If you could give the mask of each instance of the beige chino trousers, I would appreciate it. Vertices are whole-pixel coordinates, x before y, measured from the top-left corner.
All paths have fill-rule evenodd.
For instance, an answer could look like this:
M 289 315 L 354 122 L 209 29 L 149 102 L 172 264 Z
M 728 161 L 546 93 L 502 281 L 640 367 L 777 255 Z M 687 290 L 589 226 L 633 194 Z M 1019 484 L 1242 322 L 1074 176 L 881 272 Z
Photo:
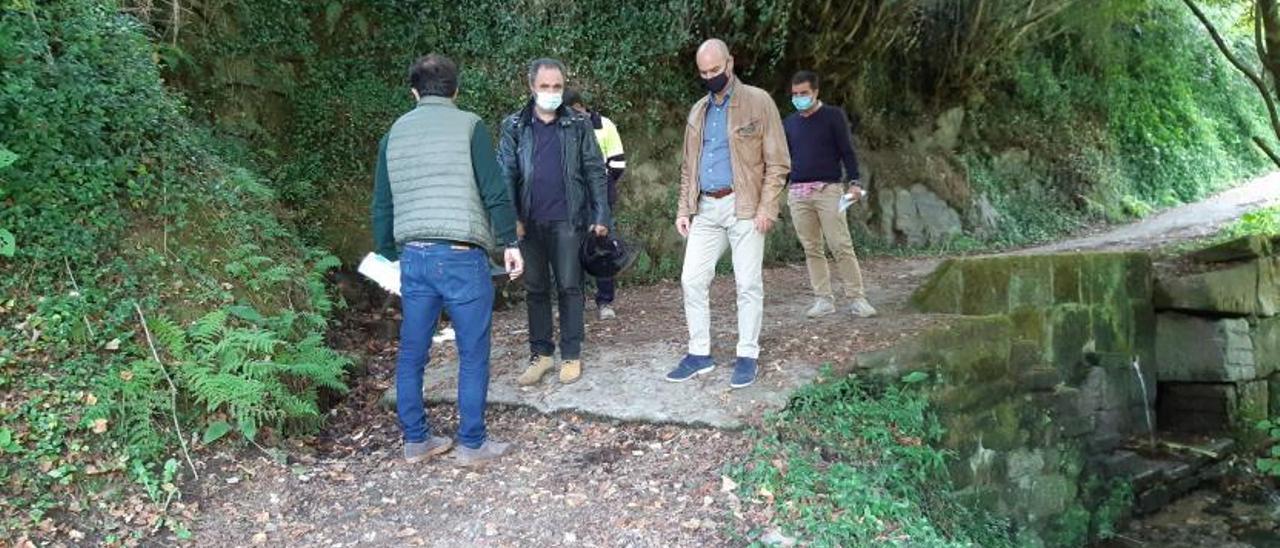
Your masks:
M 766 236 L 756 230 L 753 220 L 736 218 L 734 193 L 719 199 L 703 196 L 700 200 L 698 212 L 693 218 L 686 246 L 682 276 L 684 304 L 690 338 L 688 353 L 696 355 L 709 355 L 711 351 L 711 323 L 709 297 L 709 288 L 714 277 L 716 264 L 728 247 L 731 251 L 737 294 L 738 343 L 736 349 L 737 357 L 758 358 L 764 299 L 762 266 Z
M 806 264 L 812 288 L 816 297 L 830 299 L 834 297 L 824 242 L 831 250 L 836 266 L 836 270 L 845 296 L 851 298 L 865 298 L 863 282 L 858 261 L 854 249 L 846 215 L 837 209 L 842 193 L 842 185 L 833 183 L 827 185 L 820 191 L 804 199 L 788 199 L 796 234 L 805 252 Z

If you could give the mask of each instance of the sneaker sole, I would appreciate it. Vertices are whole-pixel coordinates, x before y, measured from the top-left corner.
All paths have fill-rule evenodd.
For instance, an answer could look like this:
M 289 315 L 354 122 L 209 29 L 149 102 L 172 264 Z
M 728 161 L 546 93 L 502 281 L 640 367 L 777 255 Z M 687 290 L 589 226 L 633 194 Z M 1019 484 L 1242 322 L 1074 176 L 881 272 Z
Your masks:
M 734 389 L 743 388 L 753 385 L 756 380 L 754 377 L 752 380 L 744 384 L 730 383 L 730 387 Z
M 812 314 L 806 313 L 806 317 L 812 319 L 824 317 L 829 316 L 836 313 L 836 310 L 832 309 L 832 310 L 816 314 Z
M 686 381 L 691 380 L 701 375 L 709 373 L 715 369 L 714 365 L 709 367 L 701 370 L 696 371 L 687 377 L 680 379 L 674 379 L 670 377 L 664 377 L 668 382 L 677 383 L 681 383 Z
M 439 447 L 430 450 L 419 456 L 405 459 L 407 464 L 415 464 L 443 454 L 449 451 L 453 446 L 452 439 L 449 442 Z
M 462 467 L 474 469 L 482 468 L 492 464 L 507 455 L 505 453 L 502 455 L 478 459 L 466 459 L 466 460 L 459 458 L 455 459 L 456 464 Z

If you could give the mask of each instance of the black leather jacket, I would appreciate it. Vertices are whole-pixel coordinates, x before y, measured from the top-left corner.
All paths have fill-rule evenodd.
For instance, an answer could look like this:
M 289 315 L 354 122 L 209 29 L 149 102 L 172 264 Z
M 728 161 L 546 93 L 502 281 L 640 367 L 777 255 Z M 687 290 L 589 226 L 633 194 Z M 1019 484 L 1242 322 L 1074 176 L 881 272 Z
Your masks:
M 609 206 L 605 165 L 589 118 L 562 105 L 558 111 L 558 131 L 563 151 L 564 179 L 571 224 L 581 229 L 591 225 L 601 225 L 612 228 L 612 214 Z M 505 118 L 501 124 L 498 160 L 520 219 L 525 222 L 531 205 L 531 186 L 534 139 L 532 132 L 533 103 L 531 99 L 524 108 Z

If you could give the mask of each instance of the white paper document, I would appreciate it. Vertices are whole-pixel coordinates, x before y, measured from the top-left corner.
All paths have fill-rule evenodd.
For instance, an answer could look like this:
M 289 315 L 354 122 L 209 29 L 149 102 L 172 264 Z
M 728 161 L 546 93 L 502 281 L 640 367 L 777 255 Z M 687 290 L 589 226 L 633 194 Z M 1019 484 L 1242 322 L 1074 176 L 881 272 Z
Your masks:
M 358 267 L 357 271 L 391 293 L 400 296 L 400 266 L 398 261 L 393 262 L 378 254 L 370 252 L 366 255 Z

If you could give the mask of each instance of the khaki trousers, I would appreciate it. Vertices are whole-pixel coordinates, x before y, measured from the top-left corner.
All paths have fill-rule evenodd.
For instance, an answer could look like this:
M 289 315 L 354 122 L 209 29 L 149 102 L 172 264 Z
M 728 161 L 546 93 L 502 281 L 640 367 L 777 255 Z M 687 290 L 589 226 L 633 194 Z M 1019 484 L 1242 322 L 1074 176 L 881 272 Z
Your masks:
M 686 246 L 682 276 L 684 304 L 689 333 L 689 354 L 705 356 L 711 354 L 711 322 L 709 300 L 709 287 L 714 277 L 716 264 L 726 248 L 730 248 L 737 293 L 738 342 L 736 349 L 737 357 L 758 358 L 764 296 L 762 267 L 766 237 L 756 230 L 753 220 L 737 219 L 735 212 L 735 193 L 721 198 L 701 197 L 698 214 L 694 216 Z
M 860 269 L 852 241 L 846 215 L 838 210 L 839 200 L 842 194 L 842 184 L 827 184 L 824 189 L 804 199 L 789 199 L 789 204 L 796 233 L 805 253 L 806 263 L 812 289 L 817 297 L 831 299 L 833 292 L 824 244 L 830 248 L 836 265 L 836 269 L 845 297 L 860 298 L 865 296 Z

